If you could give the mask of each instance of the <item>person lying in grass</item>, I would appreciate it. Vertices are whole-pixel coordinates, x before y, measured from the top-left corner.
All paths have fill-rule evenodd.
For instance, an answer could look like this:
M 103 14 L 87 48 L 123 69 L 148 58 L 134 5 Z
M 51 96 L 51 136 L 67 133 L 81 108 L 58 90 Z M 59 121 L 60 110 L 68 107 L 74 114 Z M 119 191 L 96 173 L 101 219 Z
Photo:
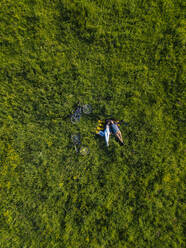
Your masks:
M 124 144 L 123 141 L 121 132 L 118 127 L 117 122 L 116 122 L 112 120 L 106 120 L 105 128 L 104 131 L 99 131 L 99 133 L 98 134 L 103 137 L 105 137 L 105 139 L 107 147 L 109 146 L 109 138 L 111 134 L 111 133 L 115 135 L 118 138 L 122 145 Z
M 111 133 L 110 130 L 110 125 L 109 127 L 110 123 L 111 122 L 106 122 L 105 128 L 104 131 L 99 131 L 97 134 L 103 137 L 105 137 L 106 146 L 108 147 L 109 145 L 109 138 Z
M 110 129 L 113 134 L 118 138 L 122 145 L 124 144 L 121 132 L 119 129 L 119 128 L 116 122 L 112 120 L 110 120 L 109 123 Z

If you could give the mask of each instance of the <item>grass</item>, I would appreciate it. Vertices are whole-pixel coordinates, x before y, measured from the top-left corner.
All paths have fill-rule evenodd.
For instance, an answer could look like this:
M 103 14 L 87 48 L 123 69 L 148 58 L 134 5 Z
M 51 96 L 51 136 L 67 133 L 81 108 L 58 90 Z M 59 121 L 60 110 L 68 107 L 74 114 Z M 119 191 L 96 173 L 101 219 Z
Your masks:
M 184 76 L 185 22 L 183 16 L 183 2 L 170 0 L 146 1 L 95 1 L 75 0 L 35 1 L 19 0 L 15 2 L 8 0 L 0 2 L 1 11 L 0 70 L 0 225 L 0 247 L 5 248 L 35 247 L 60 248 L 78 248 L 82 247 L 103 248 L 184 247 L 184 159 L 185 148 L 184 139 L 185 105 Z M 97 120 L 111 116 L 129 122 L 128 126 L 121 125 L 125 146 L 120 146 L 112 137 L 108 150 L 103 140 L 95 135 Z M 91 115 L 84 115 L 76 126 L 72 124 L 69 117 L 78 102 L 92 105 L 93 111 Z M 88 146 L 90 152 L 88 156 L 77 155 L 70 139 L 73 133 L 80 133 L 83 145 Z

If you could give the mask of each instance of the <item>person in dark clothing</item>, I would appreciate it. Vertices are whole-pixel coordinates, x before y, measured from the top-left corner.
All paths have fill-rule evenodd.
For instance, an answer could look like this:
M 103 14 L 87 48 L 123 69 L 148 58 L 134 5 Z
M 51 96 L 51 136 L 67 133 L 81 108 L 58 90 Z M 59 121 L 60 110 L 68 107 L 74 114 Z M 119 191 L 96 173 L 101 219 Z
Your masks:
M 118 125 L 113 120 L 109 120 L 108 123 L 109 123 L 111 132 L 118 138 L 122 145 L 124 144 L 121 132 L 119 129 Z

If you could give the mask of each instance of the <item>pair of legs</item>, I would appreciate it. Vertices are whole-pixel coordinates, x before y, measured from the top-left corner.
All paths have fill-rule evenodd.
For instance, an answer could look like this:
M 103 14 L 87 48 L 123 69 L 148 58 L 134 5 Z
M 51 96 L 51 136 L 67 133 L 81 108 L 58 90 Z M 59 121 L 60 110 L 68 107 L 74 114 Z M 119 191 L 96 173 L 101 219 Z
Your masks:
M 115 135 L 119 140 L 123 145 L 123 140 L 122 136 L 121 131 L 117 131 L 119 132 L 115 133 Z
M 103 137 L 105 137 L 105 141 L 107 146 L 109 146 L 109 144 L 110 130 L 109 125 L 106 125 L 106 127 L 104 131 L 100 131 L 98 134 Z

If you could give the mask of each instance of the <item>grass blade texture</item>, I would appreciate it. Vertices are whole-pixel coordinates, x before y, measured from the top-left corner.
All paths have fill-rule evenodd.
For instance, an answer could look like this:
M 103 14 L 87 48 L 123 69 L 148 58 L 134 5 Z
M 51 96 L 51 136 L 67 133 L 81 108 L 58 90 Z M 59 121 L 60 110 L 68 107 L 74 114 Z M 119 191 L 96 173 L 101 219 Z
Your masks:
M 186 149 L 184 141 L 185 121 L 185 93 L 184 54 L 186 41 L 184 11 L 184 0 L 70 0 L 0 0 L 0 191 L 0 248 L 180 248 L 184 247 L 184 176 L 184 157 Z M 111 117 L 124 121 L 120 126 L 124 142 L 123 147 L 111 136 L 108 149 L 103 138 L 96 135 L 97 122 Z M 93 111 L 89 114 L 83 114 L 75 124 L 71 123 L 70 117 L 78 103 L 91 105 Z M 74 147 L 71 137 L 77 134 L 81 137 L 81 143 Z

